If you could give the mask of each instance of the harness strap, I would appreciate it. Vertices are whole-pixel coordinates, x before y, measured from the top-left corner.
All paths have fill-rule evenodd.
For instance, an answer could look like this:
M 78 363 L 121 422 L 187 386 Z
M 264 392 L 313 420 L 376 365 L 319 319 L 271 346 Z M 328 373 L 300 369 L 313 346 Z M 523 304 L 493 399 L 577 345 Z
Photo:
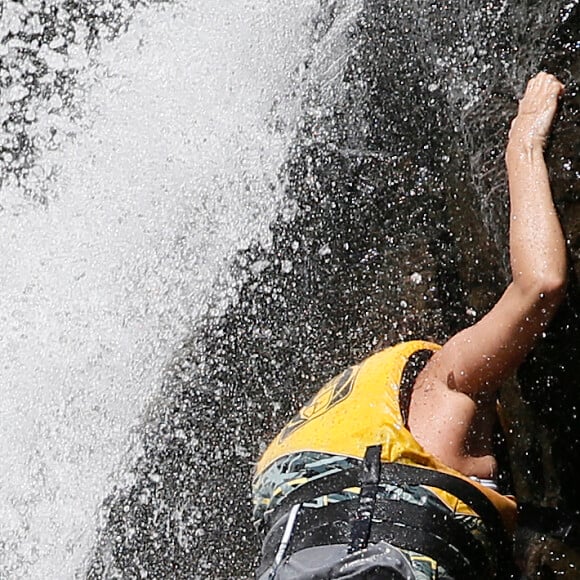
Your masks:
M 446 473 L 399 463 L 389 463 L 384 483 L 418 485 L 435 487 L 448 492 L 473 509 L 483 521 L 490 535 L 496 539 L 506 540 L 505 528 L 499 512 L 488 497 L 475 486 L 463 479 Z
M 423 521 L 412 515 L 410 508 L 399 505 L 390 518 L 382 508 L 384 500 L 376 501 L 376 492 L 381 483 L 402 486 L 427 486 L 445 490 L 472 508 L 483 521 L 490 537 L 498 546 L 501 561 L 507 564 L 512 562 L 511 545 L 499 514 L 492 502 L 477 488 L 467 481 L 449 474 L 404 464 L 380 462 L 380 446 L 374 446 L 375 450 L 364 455 L 369 471 L 355 467 L 330 474 L 304 484 L 284 498 L 269 517 L 273 533 L 278 521 L 297 503 L 304 504 L 321 496 L 344 492 L 348 488 L 361 486 L 361 500 L 364 486 L 367 499 L 360 501 L 355 516 L 350 518 L 350 525 L 343 519 L 325 530 L 319 526 L 329 520 L 323 513 L 332 506 L 311 509 L 318 519 L 318 526 L 313 521 L 306 536 L 311 539 L 303 541 L 302 534 L 292 535 L 290 553 L 309 546 L 333 543 L 348 543 L 348 532 L 350 528 L 350 552 L 364 548 L 370 540 L 374 542 L 384 539 L 404 549 L 409 549 L 432 555 L 460 572 L 458 578 L 471 578 L 467 569 L 480 571 L 486 556 L 469 544 L 469 538 L 462 538 L 461 533 L 438 521 L 438 528 L 427 528 L 428 519 L 434 517 L 432 510 L 421 509 L 425 512 Z M 378 504 L 384 524 L 374 528 L 377 524 L 373 514 Z M 353 502 L 347 500 L 335 504 L 343 510 Z M 511 570 L 506 569 L 504 577 L 513 577 Z M 379 456 L 380 474 L 376 467 L 377 451 Z M 304 516 L 309 510 L 303 504 L 301 512 Z M 300 516 L 297 527 L 304 530 Z M 469 558 L 470 564 L 466 568 L 464 556 Z M 316 533 L 314 528 L 320 528 L 320 534 Z M 378 483 L 374 483 L 378 474 Z
M 348 553 L 352 553 L 363 549 L 367 547 L 371 529 L 371 522 L 374 512 L 381 471 L 381 455 L 382 445 L 376 445 L 367 447 L 364 458 L 360 480 L 361 488 L 358 502 L 358 506 L 355 517 L 351 523 L 351 539 Z
M 448 571 L 454 573 L 456 577 L 465 580 L 472 577 L 476 580 L 493 577 L 488 568 L 487 554 L 484 547 L 451 513 L 447 514 L 431 507 L 409 503 L 405 501 L 377 497 L 368 543 L 388 542 L 400 548 L 422 553 L 438 561 L 443 562 Z M 302 507 L 292 537 L 290 549 L 292 553 L 316 546 L 338 544 L 348 544 L 352 529 L 351 523 L 356 514 L 357 508 L 357 500 L 346 500 L 318 508 Z M 274 554 L 279 540 L 279 534 L 271 534 L 264 543 L 265 554 Z M 284 525 L 284 519 L 278 524 L 281 529 Z
M 413 391 L 417 377 L 435 352 L 430 349 L 422 349 L 416 351 L 410 355 L 404 367 L 401 377 L 399 389 L 399 406 L 404 426 L 408 429 L 409 410 Z
M 379 484 L 410 485 L 418 485 L 435 487 L 448 492 L 473 509 L 484 522 L 491 536 L 495 538 L 504 538 L 505 530 L 499 512 L 487 497 L 472 484 L 458 477 L 426 468 L 396 463 L 382 463 Z M 355 467 L 345 470 L 341 470 L 318 479 L 309 481 L 287 495 L 278 505 L 269 517 L 269 522 L 274 522 L 289 510 L 292 505 L 298 503 L 306 503 L 318 497 L 342 492 L 346 489 L 359 486 L 360 468 Z

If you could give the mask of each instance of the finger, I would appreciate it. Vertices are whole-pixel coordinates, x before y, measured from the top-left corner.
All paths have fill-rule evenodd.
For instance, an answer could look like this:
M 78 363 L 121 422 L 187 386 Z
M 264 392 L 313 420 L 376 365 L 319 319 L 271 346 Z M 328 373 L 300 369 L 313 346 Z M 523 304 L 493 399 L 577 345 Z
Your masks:
M 556 100 L 562 94 L 564 90 L 564 86 L 556 79 L 553 76 L 545 85 L 543 89 L 549 99 Z
M 559 80 L 556 76 L 548 73 L 541 73 L 542 75 L 542 81 L 547 85 L 551 87 L 557 87 L 560 92 L 564 89 L 564 86 Z
M 564 84 L 559 81 L 555 76 L 551 76 L 550 82 L 550 86 L 551 90 L 556 92 L 557 96 L 561 95 L 564 91 L 565 87 Z

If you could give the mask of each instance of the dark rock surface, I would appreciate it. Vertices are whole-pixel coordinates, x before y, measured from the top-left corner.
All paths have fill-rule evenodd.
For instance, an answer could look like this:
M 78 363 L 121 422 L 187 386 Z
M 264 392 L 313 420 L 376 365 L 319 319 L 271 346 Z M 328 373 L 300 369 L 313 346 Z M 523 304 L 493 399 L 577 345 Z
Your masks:
M 274 225 L 271 247 L 255 247 L 239 255 L 232 267 L 238 284 L 238 300 L 224 307 L 218 300 L 197 333 L 176 355 L 160 394 L 143 426 L 142 448 L 125 484 L 112 492 L 103 509 L 105 520 L 91 562 L 89 578 L 249 578 L 258 550 L 251 524 L 249 491 L 252 463 L 296 407 L 338 370 L 388 343 L 419 337 L 442 341 L 486 312 L 507 283 L 507 196 L 503 159 L 508 126 L 527 77 L 544 66 L 563 77 L 568 87 L 548 157 L 556 199 L 570 246 L 571 278 L 568 303 L 537 352 L 522 369 L 519 382 L 504 389 L 515 492 L 532 505 L 564 508 L 570 514 L 580 509 L 573 475 L 580 459 L 578 287 L 580 244 L 578 130 L 578 5 L 558 1 L 504 2 L 390 3 L 368 0 L 358 3 L 323 1 L 315 28 L 318 38 L 304 71 L 305 94 L 300 123 L 281 176 L 288 201 Z

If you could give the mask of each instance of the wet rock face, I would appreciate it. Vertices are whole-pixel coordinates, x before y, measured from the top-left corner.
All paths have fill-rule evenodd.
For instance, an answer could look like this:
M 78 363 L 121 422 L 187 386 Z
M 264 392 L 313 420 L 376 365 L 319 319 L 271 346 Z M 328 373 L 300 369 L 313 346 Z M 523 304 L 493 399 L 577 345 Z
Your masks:
M 304 402 L 330 375 L 386 344 L 413 337 L 442 341 L 480 316 L 492 305 L 507 282 L 507 196 L 502 158 L 508 127 L 527 76 L 544 64 L 567 80 L 568 89 L 548 157 L 556 199 L 570 245 L 571 281 L 568 304 L 541 347 L 521 371 L 519 384 L 506 387 L 507 419 L 510 426 L 511 464 L 516 492 L 533 505 L 562 505 L 573 511 L 580 507 L 570 483 L 579 458 L 578 407 L 578 263 L 578 7 L 555 1 L 520 5 L 516 2 L 457 2 L 429 7 L 417 3 L 323 2 L 315 30 L 319 41 L 305 65 L 303 112 L 283 173 L 287 202 L 274 226 L 271 247 L 254 247 L 240 255 L 234 265 L 240 298 L 223 315 L 209 316 L 196 337 L 176 356 L 160 396 L 143 430 L 143 453 L 131 472 L 132 482 L 112 493 L 105 507 L 106 522 L 94 551 L 89 577 L 249 577 L 259 549 L 250 523 L 250 480 L 253 461 L 300 403 Z
M 512 464 L 518 496 L 521 501 L 556 509 L 565 521 L 569 516 L 577 523 L 580 512 L 579 498 L 570 483 L 575 475 L 575 467 L 580 457 L 580 431 L 577 419 L 580 406 L 580 397 L 575 386 L 580 368 L 580 299 L 578 286 L 580 262 L 578 236 L 580 200 L 580 157 L 578 153 L 580 100 L 578 83 L 580 79 L 580 11 L 576 5 L 564 22 L 558 26 L 548 43 L 541 62 L 542 67 L 556 72 L 566 83 L 566 91 L 546 155 L 554 197 L 568 244 L 570 263 L 569 286 L 567 300 L 546 336 L 518 374 L 519 389 L 506 390 L 504 396 L 509 404 L 507 413 L 512 415 L 514 431 L 510 438 L 512 453 Z M 554 525 L 547 518 L 546 529 Z

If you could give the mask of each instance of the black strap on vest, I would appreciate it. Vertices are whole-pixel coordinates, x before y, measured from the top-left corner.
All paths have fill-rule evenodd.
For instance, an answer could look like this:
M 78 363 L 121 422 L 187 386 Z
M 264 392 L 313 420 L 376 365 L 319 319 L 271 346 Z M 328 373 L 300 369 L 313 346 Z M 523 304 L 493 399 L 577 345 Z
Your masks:
M 363 463 L 360 479 L 360 491 L 356 515 L 354 519 L 351 523 L 351 540 L 348 552 L 351 553 L 361 550 L 367 547 L 371 529 L 371 523 L 375 507 L 377 490 L 379 486 L 381 467 L 381 455 L 382 445 L 376 445 L 367 447 Z
M 500 560 L 507 566 L 512 562 L 511 547 L 499 513 L 486 495 L 466 480 L 449 474 L 404 464 L 380 462 L 380 445 L 366 450 L 364 467 L 355 467 L 334 473 L 304 484 L 281 501 L 269 518 L 272 527 L 264 546 L 266 553 L 273 548 L 272 542 L 278 534 L 275 530 L 293 505 L 307 503 L 322 495 L 340 493 L 349 487 L 361 486 L 361 498 L 358 505 L 348 500 L 320 508 L 303 508 L 290 547 L 289 553 L 312 546 L 333 543 L 347 543 L 350 528 L 350 552 L 364 548 L 369 541 L 376 542 L 383 539 L 403 548 L 418 551 L 439 559 L 456 570 L 459 578 L 486 578 L 479 564 L 485 560 L 485 556 L 472 541 L 470 532 L 464 533 L 451 517 L 444 521 L 436 520 L 432 512 L 423 507 L 407 506 L 405 502 L 376 500 L 376 492 L 381 483 L 402 486 L 429 486 L 447 491 L 473 509 L 483 521 L 490 537 L 499 547 Z M 506 567 L 504 578 L 513 577 Z M 379 509 L 376 519 L 382 524 L 373 521 L 373 514 Z
M 399 463 L 382 463 L 379 482 L 396 485 L 419 485 L 435 487 L 450 493 L 472 508 L 482 519 L 492 537 L 499 538 L 505 536 L 504 527 L 499 514 L 495 507 L 487 497 L 478 489 L 466 480 L 446 473 Z M 283 499 L 269 518 L 269 522 L 274 522 L 281 517 L 296 503 L 305 503 L 323 495 L 329 495 L 335 493 L 340 493 L 345 489 L 360 485 L 360 468 L 354 467 L 349 469 L 339 471 L 316 480 L 310 481 L 302 485 Z
M 408 359 L 402 373 L 399 389 L 399 406 L 404 426 L 408 429 L 408 422 L 409 410 L 413 389 L 417 378 L 419 374 L 423 369 L 434 353 L 432 349 L 421 349 L 411 354 Z
M 421 485 L 435 487 L 451 494 L 473 509 L 483 521 L 493 539 L 505 538 L 505 529 L 499 512 L 485 494 L 469 482 L 461 478 L 445 473 L 428 469 L 416 467 L 404 464 L 390 463 L 386 476 L 384 481 L 393 484 Z
M 441 563 L 453 577 L 459 580 L 487 580 L 494 577 L 489 568 L 488 555 L 485 548 L 469 530 L 450 513 L 399 500 L 377 497 L 368 540 L 368 544 L 375 544 L 381 541 L 386 541 L 400 548 L 424 554 Z M 331 503 L 322 508 L 302 507 L 293 532 L 288 553 L 294 553 L 316 546 L 339 544 L 348 545 L 352 537 L 352 525 L 357 513 L 357 500 Z M 273 561 L 284 526 L 284 519 L 274 533 L 266 538 L 264 556 L 268 565 Z

